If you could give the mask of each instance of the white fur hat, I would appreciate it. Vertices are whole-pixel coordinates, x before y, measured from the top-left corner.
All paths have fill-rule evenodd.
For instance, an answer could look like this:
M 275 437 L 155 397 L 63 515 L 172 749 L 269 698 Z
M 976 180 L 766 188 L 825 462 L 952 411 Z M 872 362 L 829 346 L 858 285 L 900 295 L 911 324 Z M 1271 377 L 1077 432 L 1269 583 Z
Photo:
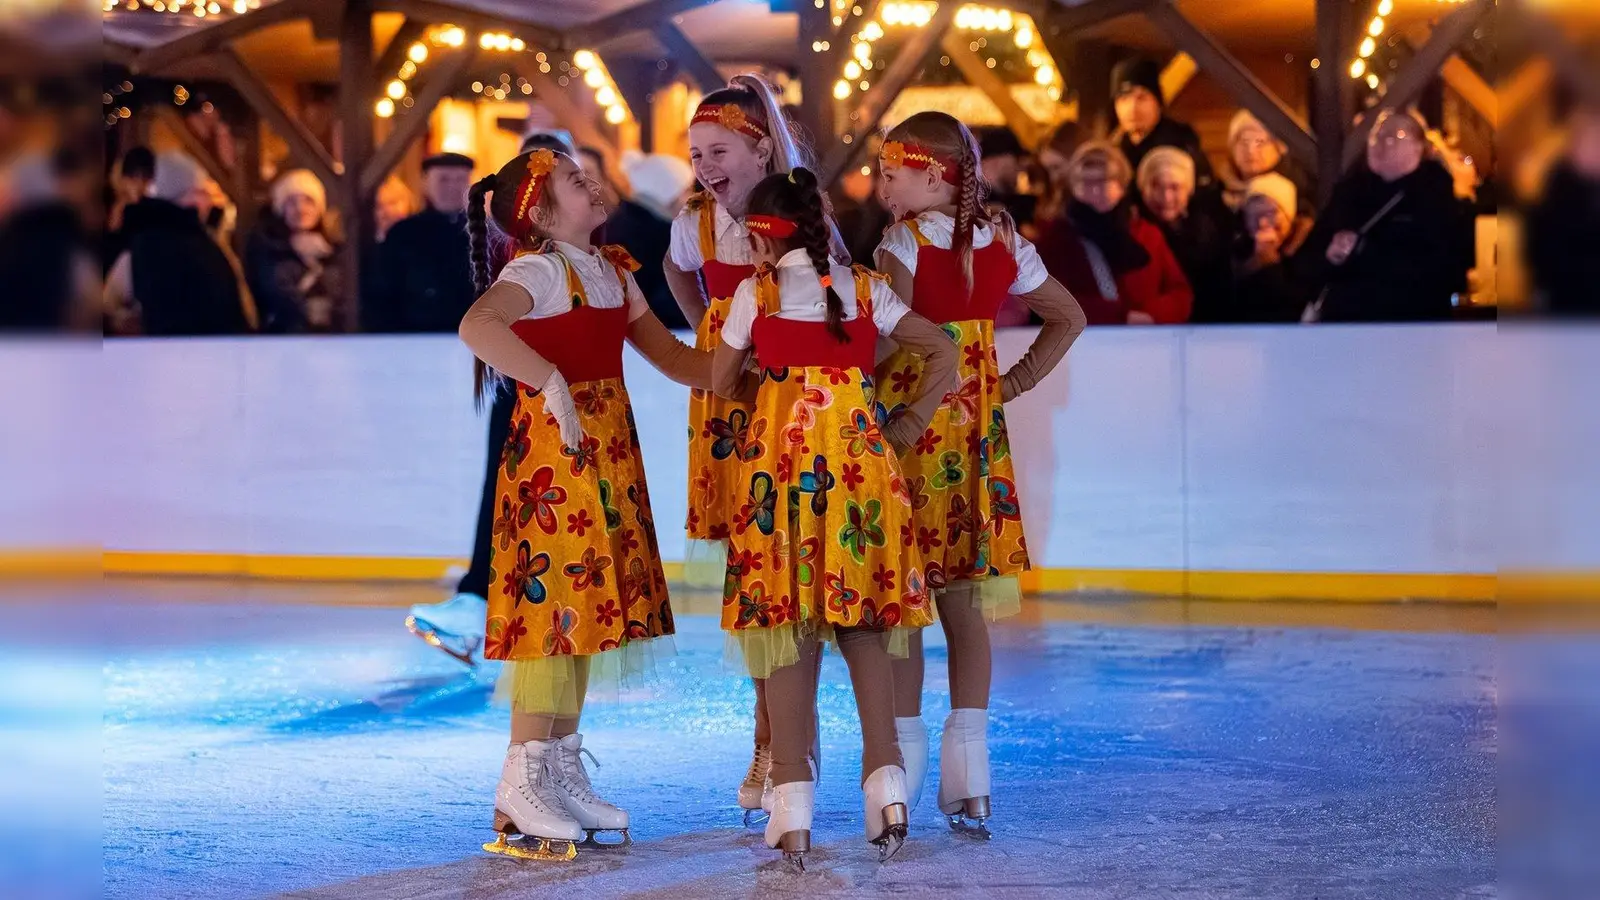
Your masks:
M 623 154 L 621 167 L 631 186 L 634 198 L 658 209 L 675 209 L 694 181 L 693 170 L 687 162 L 677 156 L 662 154 L 644 154 L 631 151 Z
M 325 188 L 320 181 L 311 171 L 304 169 L 296 169 L 287 172 L 280 176 L 271 188 L 271 203 L 273 210 L 281 216 L 289 197 L 299 195 L 309 197 L 322 212 L 326 212 L 327 204 Z
M 1296 217 L 1298 209 L 1298 192 L 1293 182 L 1281 174 L 1269 173 L 1249 179 L 1246 188 L 1246 202 L 1257 195 L 1275 202 L 1291 220 Z
M 153 177 L 147 192 L 153 198 L 176 203 L 187 197 L 207 179 L 207 175 L 193 158 L 182 152 L 168 151 L 159 154 L 156 158 Z

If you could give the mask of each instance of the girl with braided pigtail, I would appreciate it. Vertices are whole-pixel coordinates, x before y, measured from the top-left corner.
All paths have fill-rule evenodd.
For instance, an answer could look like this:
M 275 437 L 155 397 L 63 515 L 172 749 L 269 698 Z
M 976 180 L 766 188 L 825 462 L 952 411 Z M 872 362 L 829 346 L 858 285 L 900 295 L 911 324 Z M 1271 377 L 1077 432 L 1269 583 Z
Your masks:
M 991 661 L 986 620 L 1012 614 L 1021 606 L 1017 575 L 1029 567 L 1002 404 L 1036 385 L 1057 365 L 1086 324 L 1077 300 L 1048 275 L 1032 245 L 1016 233 L 1007 213 L 985 210 L 978 144 L 963 123 L 941 112 L 912 115 L 889 132 L 880 153 L 883 198 L 896 219 L 877 250 L 877 263 L 907 306 L 941 326 L 960 348 L 959 383 L 901 455 L 916 518 L 899 536 L 904 543 L 932 556 L 926 574 L 948 642 L 952 709 L 943 732 L 938 804 L 954 829 L 987 835 L 990 786 L 986 737 Z M 919 799 L 928 759 L 928 738 L 921 717 L 922 657 L 919 633 L 906 660 L 895 662 L 897 728 L 913 807 Z M 997 367 L 993 319 L 1001 304 L 1015 294 L 1046 323 L 1023 358 L 1004 374 Z M 897 353 L 880 366 L 891 428 L 926 376 L 916 359 Z
M 890 647 L 906 647 L 907 633 L 933 621 L 920 555 L 896 536 L 913 521 L 911 504 L 896 456 L 897 443 L 918 436 L 941 398 L 953 385 L 955 347 L 938 327 L 908 310 L 882 278 L 866 269 L 834 265 L 828 256 L 829 230 L 816 177 L 805 167 L 767 178 L 752 188 L 744 221 L 757 271 L 736 288 L 715 354 L 714 385 L 719 396 L 744 398 L 746 367 L 755 355 L 760 383 L 751 401 L 751 438 L 741 456 L 724 589 L 722 623 L 751 677 L 764 680 L 771 731 L 771 813 L 765 842 L 801 863 L 808 849 L 816 780 L 806 757 L 815 735 L 816 664 L 821 641 L 834 639 L 850 670 L 862 729 L 865 835 L 887 860 L 906 837 L 908 811 L 904 772 L 896 744 Z M 886 431 L 879 427 L 873 367 L 879 335 L 888 336 L 924 366 L 924 382 L 905 414 Z
M 811 152 L 781 108 L 776 92 L 759 75 L 747 74 L 733 77 L 726 88 L 709 93 L 698 105 L 689 126 L 690 160 L 702 191 L 691 198 L 672 224 L 669 253 L 663 263 L 665 278 L 688 322 L 697 328 L 696 348 L 714 350 L 736 288 L 756 270 L 743 218 L 754 186 L 764 178 L 810 164 Z M 684 580 L 692 587 L 714 589 L 720 586 L 727 557 L 727 543 L 744 488 L 735 482 L 745 455 L 762 436 L 754 432 L 749 404 L 695 390 L 689 403 L 687 548 Z M 771 763 L 771 731 L 762 680 L 755 680 L 753 758 L 737 793 L 748 823 L 754 814 L 770 806 L 767 776 Z M 834 259 L 847 264 L 849 259 L 830 215 L 824 218 Z M 811 754 L 820 773 L 820 743 Z
M 512 702 L 511 740 L 496 793 L 496 841 L 485 849 L 517 856 L 572 858 L 578 838 L 629 829 L 628 813 L 598 796 L 580 759 L 579 719 L 589 684 L 638 673 L 657 653 L 669 652 L 674 626 L 655 533 L 638 437 L 622 375 L 622 344 L 628 342 L 672 380 L 690 387 L 709 388 L 711 357 L 679 343 L 654 316 L 632 277 L 638 266 L 621 247 L 591 248 L 587 236 L 607 218 L 598 187 L 568 155 L 544 148 L 522 154 L 471 188 L 469 223 L 472 269 L 482 291 L 460 325 L 460 336 L 477 358 L 480 388 L 510 381 L 514 394 L 510 434 L 499 457 L 484 657 L 505 662 L 500 686 Z M 491 230 L 501 235 L 514 255 L 489 282 Z M 507 834 L 520 834 L 533 843 L 509 842 Z

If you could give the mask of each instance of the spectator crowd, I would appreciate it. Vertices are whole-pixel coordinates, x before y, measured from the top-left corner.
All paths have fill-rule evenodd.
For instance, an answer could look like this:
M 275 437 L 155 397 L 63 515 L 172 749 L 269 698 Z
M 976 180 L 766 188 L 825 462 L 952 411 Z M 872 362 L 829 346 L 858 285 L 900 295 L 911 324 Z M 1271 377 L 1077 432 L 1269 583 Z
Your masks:
M 1005 208 L 1036 245 L 1049 271 L 1078 298 L 1092 325 L 1446 320 L 1459 315 L 1475 255 L 1476 174 L 1442 144 L 1413 109 L 1378 114 L 1360 161 L 1330 188 L 1320 208 L 1308 175 L 1287 156 L 1285 143 L 1247 110 L 1233 115 L 1215 167 L 1195 129 L 1168 113 L 1157 64 L 1135 57 L 1115 66 L 1110 87 L 1116 128 L 1099 136 L 1070 121 L 1061 123 L 1030 153 L 1008 129 L 980 129 L 988 202 Z M 473 300 L 466 232 L 466 196 L 476 161 L 452 152 L 422 162 L 420 198 L 396 177 L 376 191 L 372 244 L 362 247 L 358 310 L 347 309 L 346 237 L 329 212 L 326 187 L 307 169 L 282 172 L 245 233 L 236 235 L 237 212 L 212 177 L 187 155 L 134 147 L 112 166 L 100 235 L 72 210 L 93 206 L 84 160 L 65 156 L 14 169 L 0 198 L 0 277 L 52 301 L 0 307 L 0 329 L 31 329 L 50 323 L 100 323 L 109 335 L 454 331 Z M 1600 118 L 1580 111 L 1572 119 L 1570 149 L 1553 170 L 1545 197 L 1527 210 L 1528 262 L 1540 310 L 1590 315 L 1600 308 L 1593 277 L 1597 256 L 1585 245 L 1600 233 Z M 613 173 L 600 153 L 574 145 L 563 131 L 528 137 L 572 150 L 601 183 L 612 215 L 595 240 L 621 244 L 645 264 L 637 279 L 657 315 L 671 327 L 685 325 L 655 261 L 665 256 L 672 216 L 695 186 L 688 162 L 670 155 L 628 153 Z M 858 261 L 867 262 L 889 220 L 870 170 L 850 170 L 833 191 L 840 234 Z M 1030 313 L 1019 304 L 996 317 L 998 324 L 1026 324 Z

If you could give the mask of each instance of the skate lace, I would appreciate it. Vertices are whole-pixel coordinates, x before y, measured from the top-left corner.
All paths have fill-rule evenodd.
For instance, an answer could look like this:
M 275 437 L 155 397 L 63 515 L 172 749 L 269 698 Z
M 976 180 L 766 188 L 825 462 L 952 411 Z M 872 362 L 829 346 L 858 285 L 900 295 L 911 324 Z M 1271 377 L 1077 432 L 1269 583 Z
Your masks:
M 747 782 L 765 783 L 771 766 L 771 752 L 769 747 L 757 746 L 745 780 Z
M 527 783 L 523 793 L 531 800 L 535 800 L 551 810 L 563 810 L 564 806 L 555 783 L 556 779 L 549 767 L 549 761 L 542 755 L 530 754 L 525 757 L 525 777 Z
M 562 789 L 582 802 L 595 803 L 606 802 L 593 791 L 591 782 L 581 760 L 581 755 L 587 755 L 597 769 L 601 766 L 592 753 L 586 748 L 582 748 L 577 752 L 572 753 L 560 752 L 560 777 Z

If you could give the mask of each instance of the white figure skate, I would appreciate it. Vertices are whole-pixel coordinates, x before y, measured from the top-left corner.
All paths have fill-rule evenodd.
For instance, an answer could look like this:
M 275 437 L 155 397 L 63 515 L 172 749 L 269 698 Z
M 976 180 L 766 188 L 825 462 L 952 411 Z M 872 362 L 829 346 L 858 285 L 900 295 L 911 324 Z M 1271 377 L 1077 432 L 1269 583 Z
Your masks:
M 628 813 L 595 794 L 580 754 L 589 754 L 590 760 L 599 766 L 591 753 L 583 748 L 581 734 L 571 734 L 556 742 L 551 767 L 566 810 L 585 832 L 585 845 L 597 847 L 619 847 L 631 844 Z M 604 844 L 595 840 L 596 832 L 621 832 L 621 843 Z
M 468 666 L 477 666 L 475 655 L 479 653 L 484 643 L 487 613 L 487 602 L 485 598 L 469 593 L 459 593 L 448 600 L 433 604 L 419 604 L 412 606 L 405 621 L 406 627 L 416 636 Z
M 920 717 L 897 717 L 895 721 L 898 742 L 904 765 L 908 810 L 914 812 L 920 802 L 929 762 L 929 744 L 926 726 Z
M 810 840 L 815 798 L 816 782 L 802 781 L 778 785 L 772 789 L 772 811 L 765 830 L 765 842 L 768 847 L 782 850 L 785 858 L 800 871 L 804 871 L 804 855 L 810 851 Z
M 744 780 L 738 788 L 738 804 L 744 811 L 744 823 L 746 827 L 750 826 L 754 817 L 760 812 L 770 811 L 770 783 L 768 776 L 771 766 L 771 751 L 769 746 L 757 745 L 754 750 L 753 758 Z
M 987 709 L 952 709 L 947 719 L 942 739 L 941 769 L 938 799 L 941 811 L 947 816 L 951 828 L 959 833 L 986 840 L 991 836 L 986 824 L 990 814 L 990 771 L 986 739 Z
M 584 835 L 584 830 L 566 808 L 564 792 L 557 786 L 555 769 L 556 741 L 532 741 L 522 744 L 512 744 L 508 751 L 496 793 L 495 829 L 498 833 L 495 841 L 482 846 L 488 852 L 524 859 L 549 860 L 571 860 L 577 855 L 576 844 Z
M 900 766 L 884 766 L 874 771 L 863 784 L 864 804 L 864 816 L 867 841 L 879 848 L 879 862 L 887 861 L 897 853 L 907 837 L 909 816 L 905 772 Z

